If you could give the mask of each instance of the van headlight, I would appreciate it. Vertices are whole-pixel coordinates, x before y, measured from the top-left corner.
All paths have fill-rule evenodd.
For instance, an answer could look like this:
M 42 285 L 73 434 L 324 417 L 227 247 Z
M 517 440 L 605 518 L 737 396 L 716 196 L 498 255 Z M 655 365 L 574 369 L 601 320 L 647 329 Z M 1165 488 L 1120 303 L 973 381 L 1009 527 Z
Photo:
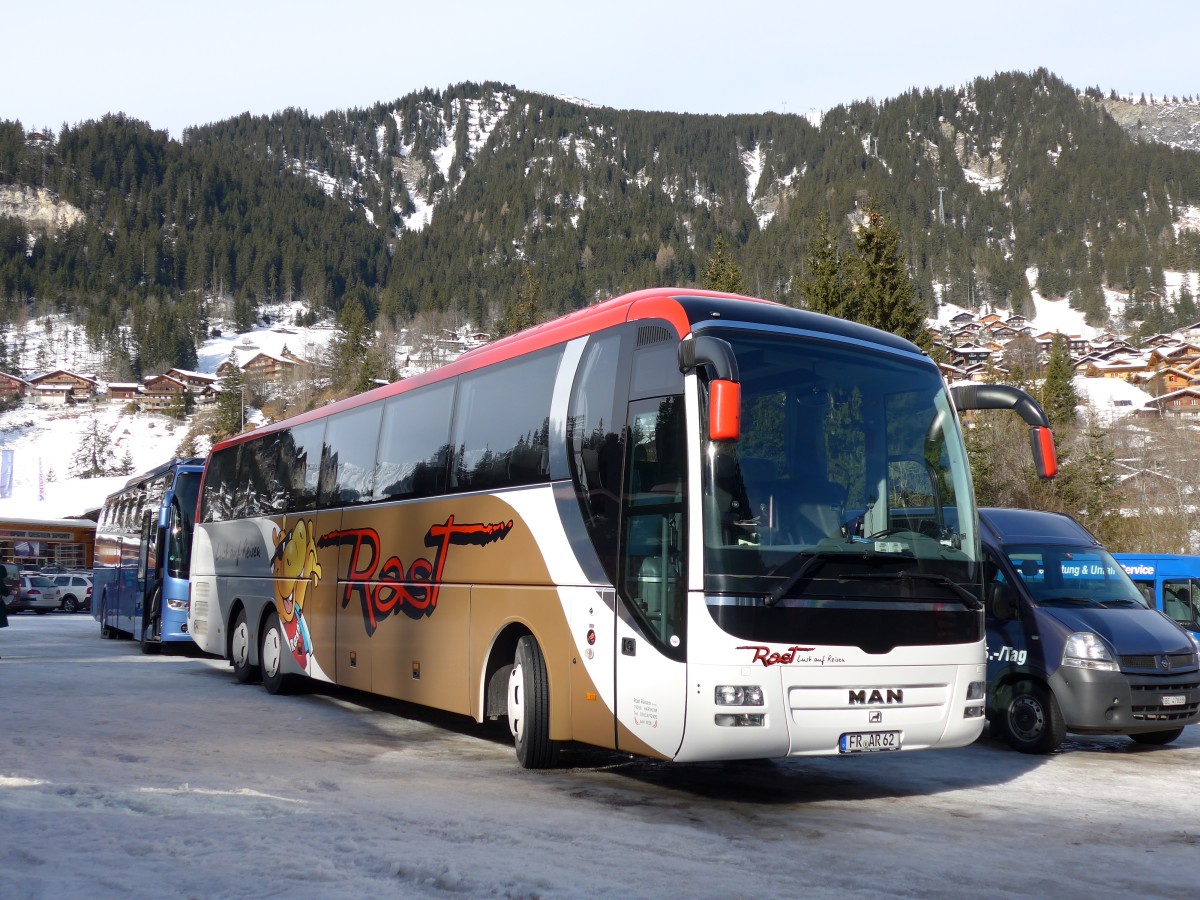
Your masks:
M 1090 632 L 1076 632 L 1069 637 L 1064 648 L 1062 663 L 1065 666 L 1104 671 L 1117 671 L 1119 667 L 1110 650 L 1098 636 Z

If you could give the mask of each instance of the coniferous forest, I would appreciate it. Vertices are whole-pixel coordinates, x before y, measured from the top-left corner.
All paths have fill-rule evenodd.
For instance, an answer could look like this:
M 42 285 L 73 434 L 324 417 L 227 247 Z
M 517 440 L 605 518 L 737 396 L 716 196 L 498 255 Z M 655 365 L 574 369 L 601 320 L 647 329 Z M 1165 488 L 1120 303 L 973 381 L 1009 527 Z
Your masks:
M 416 92 L 391 103 L 315 116 L 297 111 L 243 117 L 185 131 L 181 142 L 121 114 L 61 129 L 58 134 L 31 133 L 16 122 L 0 122 L 0 191 L 45 199 L 80 211 L 74 222 L 46 229 L 14 215 L 0 215 L 0 325 L 49 310 L 73 314 L 96 347 L 112 347 L 114 366 L 133 372 L 192 363 L 217 299 L 244 328 L 264 304 L 299 299 L 311 318 L 339 316 L 350 304 L 381 328 L 397 328 L 423 313 L 447 313 L 486 329 L 533 282 L 543 318 L 629 290 L 660 284 L 699 285 L 716 246 L 735 262 L 747 293 L 804 306 L 813 243 L 828 235 L 839 253 L 855 250 L 850 214 L 876 209 L 895 232 L 920 306 L 931 313 L 939 302 L 1029 312 L 1030 282 L 1043 296 L 1067 298 L 1095 324 L 1105 324 L 1104 288 L 1125 295 L 1130 326 L 1152 334 L 1197 317 L 1193 297 L 1168 291 L 1164 271 L 1200 271 L 1200 233 L 1176 227 L 1182 212 L 1200 205 L 1200 153 L 1133 139 L 1105 113 L 1101 89 L 1079 90 L 1043 71 L 998 74 L 959 88 L 918 89 L 886 101 L 856 103 L 829 110 L 817 124 L 795 115 L 705 116 L 597 108 L 492 82 Z

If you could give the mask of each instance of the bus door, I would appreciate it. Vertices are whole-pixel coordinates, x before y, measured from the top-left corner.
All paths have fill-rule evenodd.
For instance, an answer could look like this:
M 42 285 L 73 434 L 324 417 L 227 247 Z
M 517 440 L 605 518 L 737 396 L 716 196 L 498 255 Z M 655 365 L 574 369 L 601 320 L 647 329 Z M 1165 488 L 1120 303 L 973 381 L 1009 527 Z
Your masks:
M 670 396 L 632 402 L 628 411 L 622 523 L 619 601 L 616 606 L 616 651 L 617 748 L 638 752 L 639 743 L 670 759 L 675 756 L 682 741 L 686 701 L 686 507 L 686 446 L 683 396 Z
M 149 583 L 153 580 L 153 569 L 157 561 L 156 547 L 158 535 L 157 511 L 146 510 L 142 518 L 135 583 L 131 603 L 132 626 L 130 630 L 135 640 L 141 640 L 144 622 L 143 613 Z

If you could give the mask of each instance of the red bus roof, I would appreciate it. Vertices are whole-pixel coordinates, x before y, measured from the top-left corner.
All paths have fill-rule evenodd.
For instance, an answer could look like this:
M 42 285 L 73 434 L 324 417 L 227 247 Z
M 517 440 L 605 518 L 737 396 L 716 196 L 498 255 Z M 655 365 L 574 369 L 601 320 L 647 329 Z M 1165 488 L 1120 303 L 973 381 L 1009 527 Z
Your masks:
M 692 325 L 676 297 L 701 297 L 738 300 L 775 305 L 771 301 L 706 290 L 683 288 L 651 288 L 623 295 L 565 315 L 464 353 L 454 361 L 416 376 L 389 384 L 221 441 L 214 446 L 214 451 L 243 442 L 257 436 L 319 420 L 334 414 L 507 360 L 515 358 L 630 321 L 650 319 L 665 320 L 671 324 L 680 338 L 690 333 Z

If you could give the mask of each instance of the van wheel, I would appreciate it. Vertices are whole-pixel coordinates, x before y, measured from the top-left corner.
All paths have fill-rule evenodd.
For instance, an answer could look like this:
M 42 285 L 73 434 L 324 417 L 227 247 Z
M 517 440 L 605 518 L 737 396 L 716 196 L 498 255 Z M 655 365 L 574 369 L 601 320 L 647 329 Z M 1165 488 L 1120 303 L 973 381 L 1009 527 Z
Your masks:
M 279 695 L 293 692 L 297 681 L 297 676 L 283 672 L 287 652 L 287 641 L 277 614 L 273 610 L 265 621 L 260 638 L 259 655 L 263 685 L 269 693 Z
M 529 634 L 519 639 L 509 677 L 507 696 L 507 714 L 510 731 L 514 739 L 517 758 L 522 767 L 531 769 L 553 767 L 557 751 L 549 736 L 550 713 L 548 677 L 544 656 L 535 638 Z
M 233 667 L 234 675 L 237 682 L 243 684 L 248 684 L 258 680 L 260 676 L 259 667 L 251 664 L 250 659 L 251 638 L 244 609 L 238 611 L 231 634 L 230 645 L 230 661 Z
M 1180 727 L 1163 731 L 1135 733 L 1128 735 L 1135 743 L 1145 745 L 1164 745 L 1172 742 L 1182 735 L 1184 729 Z
M 1005 738 L 1012 747 L 1020 752 L 1034 754 L 1047 754 L 1059 748 L 1066 736 L 1066 726 L 1057 702 L 1050 691 L 1039 682 L 1025 680 L 1014 683 L 1007 690 L 1007 701 L 1003 707 L 1001 724 Z

